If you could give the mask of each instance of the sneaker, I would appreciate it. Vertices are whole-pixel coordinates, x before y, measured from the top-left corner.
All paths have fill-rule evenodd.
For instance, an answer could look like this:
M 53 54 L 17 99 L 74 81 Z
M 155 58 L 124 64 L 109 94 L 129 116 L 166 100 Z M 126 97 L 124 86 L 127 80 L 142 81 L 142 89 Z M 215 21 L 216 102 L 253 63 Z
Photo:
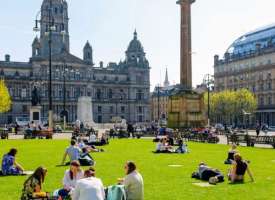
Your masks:
M 218 178 L 216 177 L 211 177 L 209 180 L 209 184 L 216 185 L 218 182 Z

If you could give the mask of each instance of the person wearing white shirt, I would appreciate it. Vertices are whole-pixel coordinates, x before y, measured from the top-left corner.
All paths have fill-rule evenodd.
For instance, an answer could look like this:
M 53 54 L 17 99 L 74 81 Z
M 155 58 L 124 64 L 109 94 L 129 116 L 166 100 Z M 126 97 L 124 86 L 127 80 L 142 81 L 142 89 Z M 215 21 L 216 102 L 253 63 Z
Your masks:
M 105 198 L 105 193 L 103 184 L 101 180 L 95 177 L 95 171 L 92 167 L 84 172 L 84 178 L 78 181 L 77 182 L 76 187 L 74 191 L 72 196 L 72 200 L 104 200 Z
M 80 168 L 80 163 L 77 161 L 72 161 L 71 166 L 70 164 L 70 169 L 65 171 L 64 177 L 63 180 L 63 189 L 62 189 L 58 191 L 58 195 L 63 199 L 67 197 L 72 194 L 76 186 L 76 182 L 84 177 L 84 173 L 83 172 Z
M 119 180 L 121 184 L 123 184 L 125 187 L 126 192 L 127 200 L 143 200 L 144 198 L 144 184 L 143 179 L 140 173 L 136 171 L 136 166 L 134 162 L 128 161 L 125 166 L 126 174 L 127 174 L 125 178 Z

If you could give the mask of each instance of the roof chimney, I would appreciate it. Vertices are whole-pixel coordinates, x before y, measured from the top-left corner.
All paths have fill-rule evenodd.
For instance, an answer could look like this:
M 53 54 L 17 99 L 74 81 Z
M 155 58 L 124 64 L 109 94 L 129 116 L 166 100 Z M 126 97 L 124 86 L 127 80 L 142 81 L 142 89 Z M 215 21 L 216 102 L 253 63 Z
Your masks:
M 5 62 L 10 62 L 10 55 L 6 54 L 5 57 Z
M 100 61 L 100 68 L 103 68 L 103 61 Z

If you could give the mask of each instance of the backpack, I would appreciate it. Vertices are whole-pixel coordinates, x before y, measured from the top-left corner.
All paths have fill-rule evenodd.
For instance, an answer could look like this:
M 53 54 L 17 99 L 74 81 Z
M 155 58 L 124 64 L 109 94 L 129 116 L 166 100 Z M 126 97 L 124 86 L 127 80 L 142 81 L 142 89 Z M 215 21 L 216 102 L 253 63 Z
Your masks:
M 124 200 L 128 199 L 126 197 L 126 193 L 124 185 L 116 185 L 112 186 L 109 186 L 107 190 L 107 196 L 106 200 Z

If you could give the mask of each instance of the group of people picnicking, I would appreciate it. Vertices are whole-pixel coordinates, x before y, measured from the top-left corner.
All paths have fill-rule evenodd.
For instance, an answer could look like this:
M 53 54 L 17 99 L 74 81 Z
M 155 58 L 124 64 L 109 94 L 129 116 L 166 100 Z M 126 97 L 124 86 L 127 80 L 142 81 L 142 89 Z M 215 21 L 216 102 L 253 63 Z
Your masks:
M 168 138 L 165 137 L 160 139 L 156 146 L 156 150 L 155 153 L 188 153 L 188 150 L 187 145 L 182 139 L 178 140 L 178 146 L 175 150 L 174 147 L 174 143 L 173 139 L 168 137 Z
M 125 165 L 124 169 L 125 169 L 126 176 L 117 180 L 117 185 L 111 186 L 105 188 L 101 180 L 96 177 L 96 171 L 94 167 L 95 163 L 89 152 L 102 152 L 103 150 L 90 145 L 85 144 L 82 139 L 74 140 L 77 138 L 73 138 L 70 142 L 70 146 L 66 148 L 65 153 L 61 162 L 61 165 L 67 165 L 71 167 L 67 170 L 66 170 L 62 181 L 63 185 L 60 189 L 58 189 L 51 194 L 44 191 L 42 186 L 47 175 L 47 169 L 41 166 L 36 169 L 24 183 L 21 198 L 21 200 L 29 200 L 37 198 L 60 200 L 103 200 L 107 199 L 114 200 L 112 199 L 142 200 L 144 199 L 144 192 L 143 179 L 141 175 L 137 170 L 136 164 L 129 160 Z M 2 165 L 2 175 L 8 176 L 26 175 L 23 168 L 16 160 L 17 149 L 12 148 L 8 153 L 3 156 Z M 88 165 L 88 169 L 84 170 L 80 167 Z M 70 162 L 66 162 L 67 157 L 69 157 Z M 112 198 L 108 197 L 112 196 Z
M 101 152 L 105 150 L 99 149 L 80 138 L 75 138 L 73 137 L 70 142 L 70 146 L 66 148 L 61 164 L 71 166 L 65 172 L 63 180 L 63 187 L 57 190 L 53 194 L 53 198 L 60 200 L 70 199 L 75 200 L 87 200 L 91 199 L 96 200 L 105 200 L 108 194 L 114 192 L 118 195 L 125 195 L 128 200 L 143 200 L 144 196 L 143 179 L 141 175 L 137 170 L 134 162 L 127 162 L 125 166 L 126 177 L 118 180 L 117 185 L 121 184 L 125 187 L 125 191 L 120 187 L 115 188 L 109 187 L 106 189 L 100 179 L 96 177 L 95 162 L 89 152 Z M 242 182 L 244 181 L 244 176 L 247 172 L 252 182 L 254 179 L 249 167 L 249 161 L 243 160 L 234 143 L 228 152 L 228 156 L 224 162 L 226 164 L 230 164 L 231 166 L 228 172 L 228 179 L 231 183 Z M 45 180 L 47 173 L 47 169 L 41 166 L 37 168 L 31 176 L 24 182 L 21 200 L 26 200 L 31 199 L 34 197 L 49 197 L 48 193 L 44 192 L 42 186 Z M 202 161 L 198 167 L 197 171 L 192 174 L 192 178 L 201 179 L 199 180 L 207 181 L 211 184 L 216 184 L 224 181 L 224 174 L 219 170 L 211 167 Z M 3 156 L 2 163 L 2 175 L 24 175 L 24 168 L 16 161 L 17 149 L 13 148 L 8 153 Z M 173 148 L 174 144 L 173 138 L 169 138 L 164 137 L 157 143 L 156 152 L 154 153 L 188 153 L 187 145 L 182 139 L 178 140 L 178 147 L 175 149 Z M 89 168 L 85 170 L 81 169 L 81 166 L 88 166 Z M 67 157 L 69 157 L 69 162 L 66 162 Z

